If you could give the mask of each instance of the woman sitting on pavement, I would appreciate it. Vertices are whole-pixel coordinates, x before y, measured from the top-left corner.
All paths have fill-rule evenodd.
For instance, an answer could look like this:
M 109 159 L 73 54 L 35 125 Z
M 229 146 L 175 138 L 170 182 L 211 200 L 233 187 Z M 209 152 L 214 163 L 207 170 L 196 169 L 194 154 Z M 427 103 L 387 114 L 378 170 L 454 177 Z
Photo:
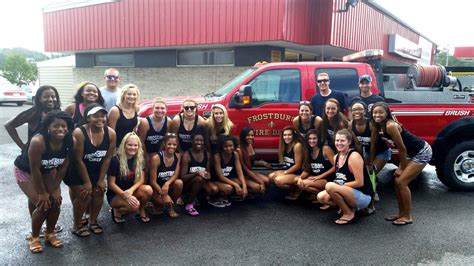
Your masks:
M 73 233 L 77 236 L 82 237 L 86 237 L 90 235 L 88 228 L 82 223 L 82 217 L 89 205 L 91 209 L 89 229 L 96 234 L 101 234 L 103 231 L 102 227 L 97 223 L 97 219 L 103 204 L 104 195 L 106 188 L 105 177 L 115 150 L 115 131 L 106 125 L 106 117 L 107 113 L 106 109 L 96 102 L 87 106 L 84 110 L 85 118 L 87 123 L 74 130 L 73 135 L 76 140 L 76 146 L 74 152 L 74 159 L 70 168 L 69 175 L 63 180 L 70 189 L 70 196 L 73 206 L 74 222 Z
M 266 176 L 260 173 L 253 170 L 253 166 L 258 166 L 262 167 L 271 168 L 271 164 L 266 162 L 262 160 L 258 161 L 256 157 L 255 151 L 253 147 L 254 137 L 254 131 L 251 127 L 247 126 L 241 130 L 240 135 L 240 147 L 236 149 L 241 159 L 242 163 L 242 168 L 245 176 L 249 178 L 248 180 L 255 182 L 257 186 L 252 189 L 256 192 L 264 193 L 266 190 L 271 180 Z
M 335 170 L 333 166 L 334 162 L 334 153 L 330 147 L 326 145 L 322 146 L 319 143 L 317 131 L 312 129 L 307 132 L 306 137 L 306 143 L 308 151 L 305 161 L 305 169 L 301 175 L 296 179 L 296 183 L 301 192 L 304 191 L 313 195 L 312 199 L 315 199 L 318 193 L 324 190 L 327 183 L 334 180 L 334 174 Z M 320 207 L 323 211 L 331 206 L 328 205 L 324 205 Z M 317 204 L 317 199 L 312 202 Z
M 291 192 L 285 198 L 289 200 L 296 200 L 300 193 L 300 191 L 296 183 L 296 179 L 303 171 L 303 164 L 305 156 L 305 149 L 303 144 L 300 139 L 300 136 L 293 127 L 287 126 L 281 131 L 279 143 L 279 160 L 286 168 L 286 170 L 278 170 L 271 173 L 269 176 L 276 186 Z
M 151 219 L 146 215 L 145 208 L 146 204 L 149 200 L 153 192 L 151 186 L 144 184 L 145 177 L 144 170 L 144 159 L 142 145 L 140 139 L 135 133 L 132 132 L 125 135 L 117 151 L 117 155 L 112 158 L 108 172 L 108 189 L 106 193 L 108 203 L 111 207 L 112 221 L 118 224 L 125 222 L 123 215 L 129 213 L 137 212 L 136 217 L 140 222 L 147 223 Z
M 153 189 L 152 199 L 155 213 L 162 213 L 162 209 L 164 206 L 168 207 L 168 214 L 170 218 L 175 218 L 179 216 L 174 207 L 177 200 L 181 195 L 183 188 L 183 181 L 179 179 L 180 161 L 181 155 L 177 152 L 178 148 L 178 139 L 175 133 L 167 133 L 162 143 L 162 150 L 150 159 L 150 167 L 149 173 L 150 179 L 150 183 Z
M 337 131 L 335 138 L 335 145 L 338 152 L 334 159 L 336 176 L 333 182 L 328 182 L 325 187 L 325 190 L 319 193 L 317 197 L 320 203 L 339 207 L 341 216 L 334 223 L 341 225 L 352 223 L 355 217 L 355 212 L 367 208 L 372 199 L 373 193 L 372 187 L 368 173 L 364 166 L 364 162 L 362 156 L 358 152 L 351 148 L 353 134 L 347 128 Z
M 42 122 L 39 134 L 35 135 L 29 143 L 27 150 L 17 157 L 14 163 L 14 171 L 18 185 L 28 198 L 33 205 L 30 211 L 31 215 L 32 236 L 29 240 L 29 248 L 32 253 L 40 253 L 44 250 L 39 237 L 42 224 L 46 221 L 47 226 L 45 236 L 45 240 L 55 248 L 61 247 L 64 243 L 56 237 L 54 231 L 60 212 L 60 208 L 62 201 L 60 184 L 67 172 L 69 161 L 69 154 L 73 149 L 74 142 L 71 133 L 73 129 L 73 122 L 69 115 L 64 112 L 55 110 L 48 113 Z

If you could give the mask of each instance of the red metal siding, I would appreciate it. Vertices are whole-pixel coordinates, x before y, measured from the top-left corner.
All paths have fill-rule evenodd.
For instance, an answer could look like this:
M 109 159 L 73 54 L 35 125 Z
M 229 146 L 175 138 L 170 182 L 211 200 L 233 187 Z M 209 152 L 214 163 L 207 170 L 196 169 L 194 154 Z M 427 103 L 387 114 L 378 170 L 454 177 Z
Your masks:
M 408 28 L 402 25 L 390 17 L 371 7 L 364 3 L 360 2 L 355 8 L 351 8 L 346 12 L 335 12 L 344 8 L 346 0 L 334 0 L 333 4 L 332 23 L 331 45 L 345 48 L 357 51 L 368 49 L 383 49 L 386 58 L 394 59 L 398 61 L 415 62 L 412 60 L 403 58 L 388 53 L 388 35 L 396 33 L 417 44 L 420 36 Z
M 459 58 L 474 58 L 474 46 L 472 47 L 455 47 L 454 52 L 454 57 Z
M 102 4 L 44 13 L 45 45 L 45 51 L 72 51 L 142 47 L 147 47 L 193 45 L 200 45 L 220 43 L 258 42 L 278 40 L 283 40 L 282 30 L 283 16 L 285 9 L 285 2 L 290 0 L 244 0 L 240 1 L 208 0 L 199 1 L 191 0 L 126 0 L 118 2 Z

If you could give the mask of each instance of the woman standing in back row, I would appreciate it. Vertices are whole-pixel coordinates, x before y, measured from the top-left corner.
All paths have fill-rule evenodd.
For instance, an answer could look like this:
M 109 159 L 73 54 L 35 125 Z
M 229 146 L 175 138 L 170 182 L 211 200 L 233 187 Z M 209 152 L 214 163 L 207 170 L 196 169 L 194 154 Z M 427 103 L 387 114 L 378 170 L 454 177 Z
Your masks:
M 110 112 L 108 115 L 108 124 L 116 133 L 116 147 L 120 147 L 119 146 L 122 140 L 127 133 L 134 132 L 136 127 L 138 123 L 138 113 L 137 115 L 140 92 L 136 86 L 132 84 L 128 84 L 122 87 L 119 99 L 117 105 L 111 108 Z
M 190 149 L 192 145 L 191 137 L 197 126 L 201 125 L 205 126 L 206 122 L 198 113 L 198 105 L 196 101 L 192 99 L 185 99 L 182 105 L 181 112 L 173 118 L 172 122 L 171 131 L 177 135 L 179 140 L 179 147 L 180 151 L 186 151 Z

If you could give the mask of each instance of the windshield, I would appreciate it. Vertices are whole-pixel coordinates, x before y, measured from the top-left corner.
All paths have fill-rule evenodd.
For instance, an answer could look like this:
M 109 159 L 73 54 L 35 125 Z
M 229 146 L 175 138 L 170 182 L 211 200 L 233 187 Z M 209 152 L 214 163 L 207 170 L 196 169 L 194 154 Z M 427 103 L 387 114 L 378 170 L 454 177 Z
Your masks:
M 227 94 L 239 84 L 249 76 L 257 70 L 257 68 L 249 68 L 221 87 L 214 93 L 213 92 L 213 96 L 222 96 Z

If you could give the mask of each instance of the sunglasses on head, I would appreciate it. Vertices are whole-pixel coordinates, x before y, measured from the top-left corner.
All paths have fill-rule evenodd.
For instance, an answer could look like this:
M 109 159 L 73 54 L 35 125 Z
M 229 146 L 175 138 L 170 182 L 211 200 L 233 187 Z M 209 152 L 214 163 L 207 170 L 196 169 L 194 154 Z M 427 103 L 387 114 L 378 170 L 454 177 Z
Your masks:
M 106 80 L 111 81 L 115 81 L 119 80 L 119 76 L 112 75 L 108 75 L 104 78 L 106 78 Z
M 327 82 L 325 83 L 329 82 L 329 79 L 321 79 L 316 81 L 318 82 L 316 83 L 318 83 Z
M 166 133 L 165 136 L 171 136 L 175 137 L 177 135 L 174 133 Z
M 309 101 L 300 101 L 299 103 L 300 105 L 305 104 L 311 104 L 311 102 Z
M 194 111 L 196 107 L 197 106 L 184 106 L 183 109 L 187 111 L 190 110 Z

